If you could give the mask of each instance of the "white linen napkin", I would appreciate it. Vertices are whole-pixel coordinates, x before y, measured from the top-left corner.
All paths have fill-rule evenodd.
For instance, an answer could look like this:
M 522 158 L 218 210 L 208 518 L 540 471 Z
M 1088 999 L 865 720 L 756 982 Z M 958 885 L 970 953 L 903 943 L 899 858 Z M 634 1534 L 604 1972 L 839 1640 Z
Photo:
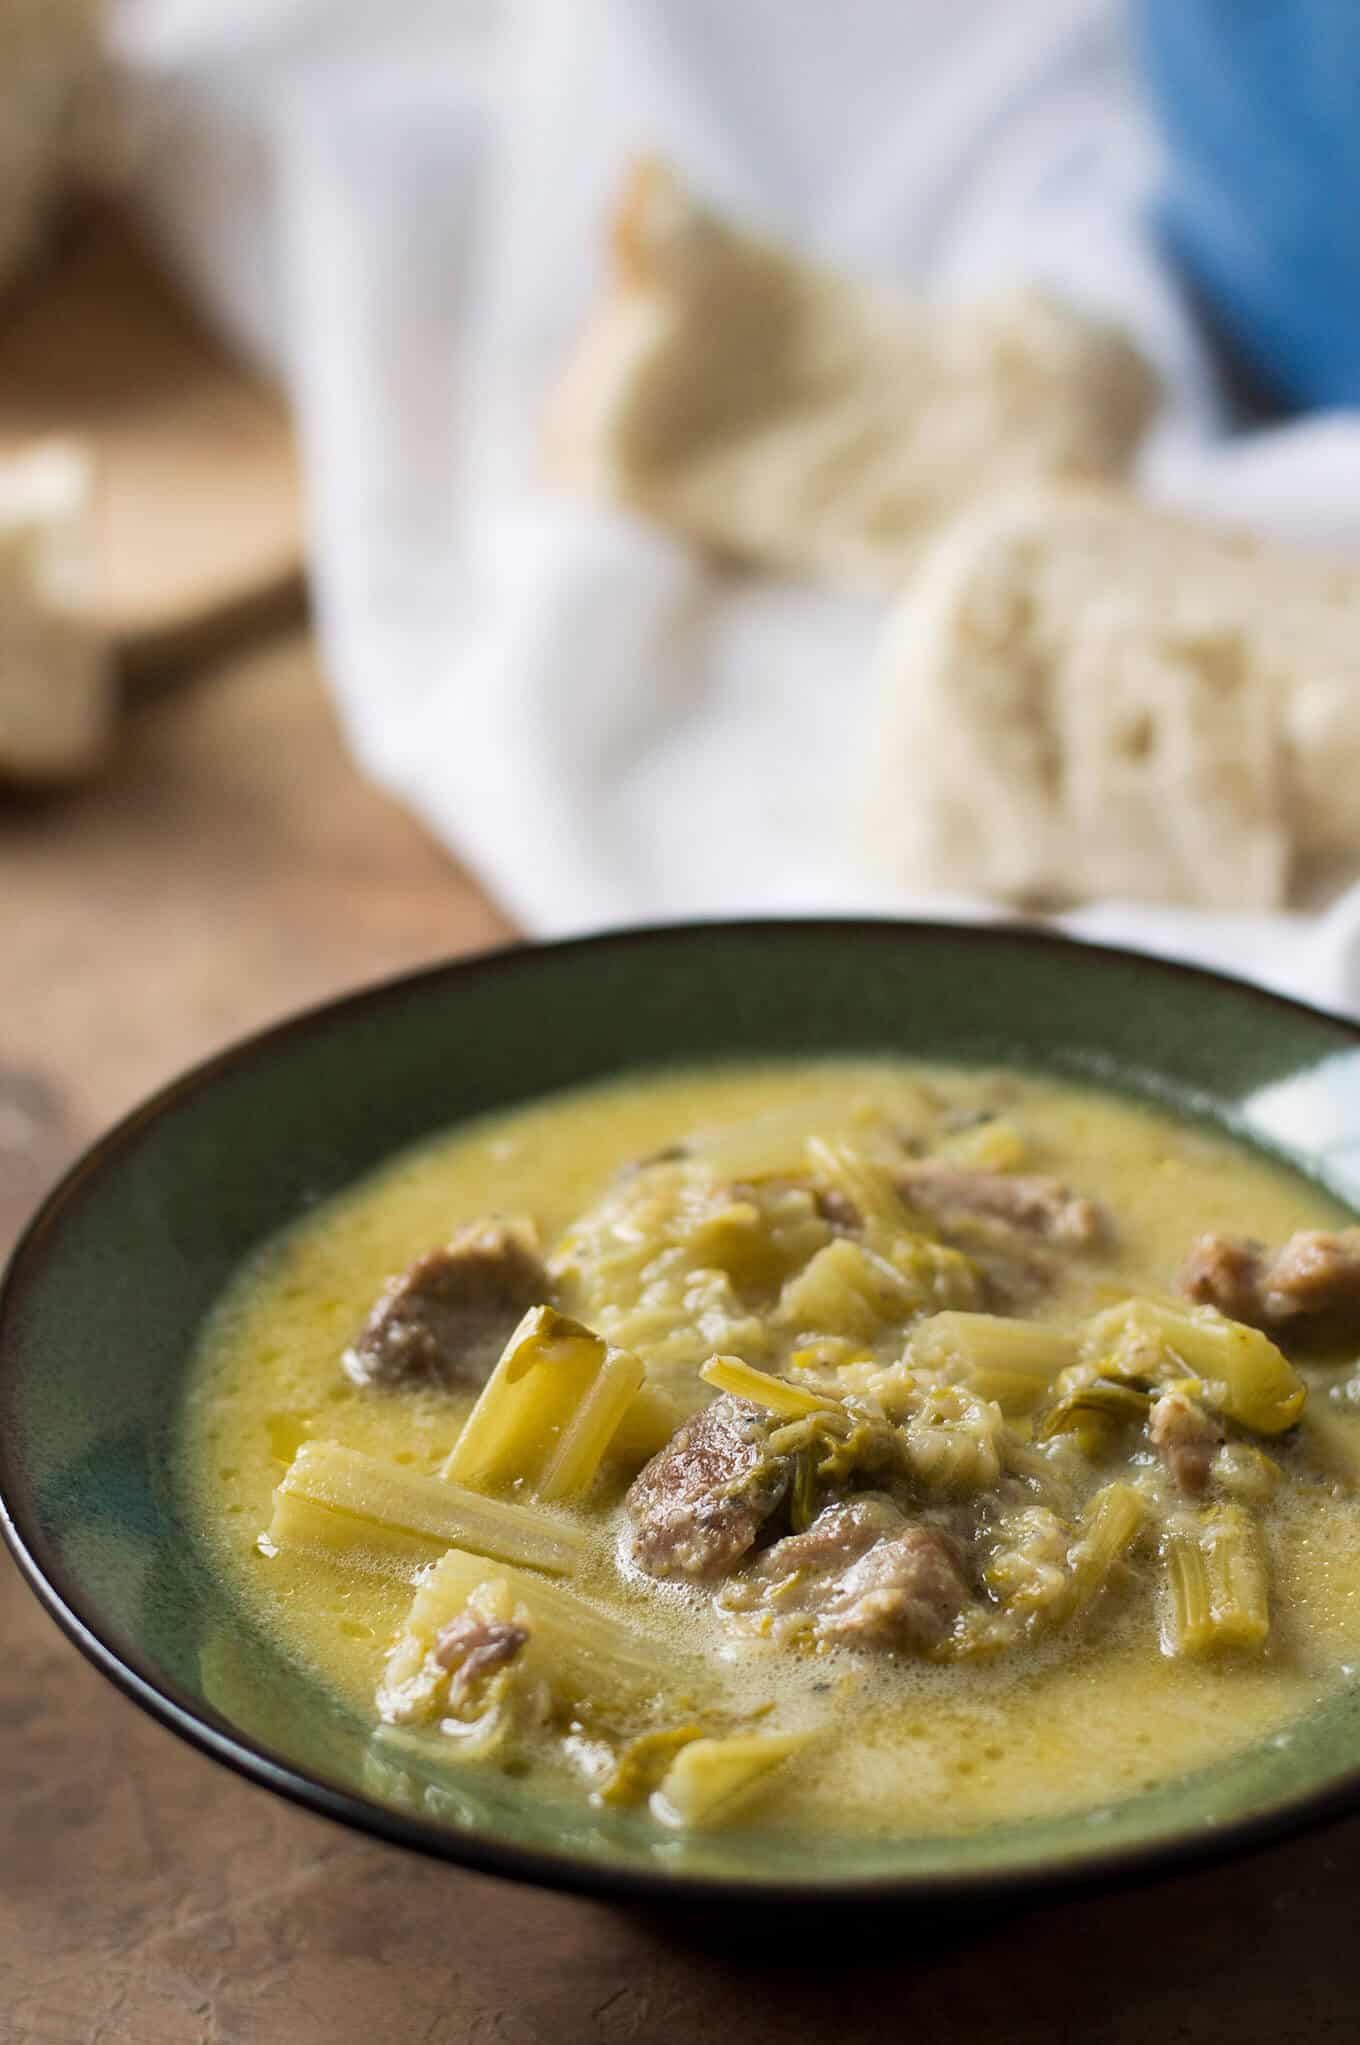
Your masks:
M 1147 221 L 1155 168 L 1110 0 L 957 0 L 908 8 L 889 0 L 830 10 L 804 0 L 522 0 L 450 9 L 398 0 L 380 9 L 258 0 L 234 42 L 208 33 L 194 0 L 127 0 L 128 50 L 159 86 L 155 205 L 167 241 L 221 315 L 293 377 L 306 448 L 321 632 L 339 706 L 356 755 L 477 869 L 531 932 L 718 913 L 904 909 L 987 915 L 984 903 L 902 902 L 860 871 L 851 852 L 879 601 L 717 570 L 660 531 L 543 488 L 536 470 L 537 419 L 599 277 L 601 221 L 625 161 L 639 148 L 661 149 L 717 200 L 849 269 L 955 297 L 1033 276 L 1130 326 L 1166 376 L 1173 398 L 1141 464 L 1147 493 L 1286 537 L 1360 547 L 1360 417 L 1338 414 L 1232 438 L 1213 367 Z M 1064 920 L 1071 930 L 1216 963 L 1360 1015 L 1360 889 L 1320 917 L 1229 918 L 1102 903 Z M 223 194 L 250 182 L 254 256 Z

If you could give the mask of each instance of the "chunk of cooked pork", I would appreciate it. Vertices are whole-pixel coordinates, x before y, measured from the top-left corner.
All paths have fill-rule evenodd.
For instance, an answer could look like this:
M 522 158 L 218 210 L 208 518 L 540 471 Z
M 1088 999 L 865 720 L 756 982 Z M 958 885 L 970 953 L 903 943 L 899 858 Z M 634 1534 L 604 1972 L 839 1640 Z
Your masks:
M 524 1626 L 497 1620 L 469 1611 L 456 1617 L 440 1629 L 433 1644 L 433 1658 L 440 1667 L 451 1672 L 449 1700 L 456 1705 L 466 1700 L 479 1681 L 512 1662 L 529 1640 L 529 1630 Z
M 1190 1299 L 1215 1306 L 1228 1317 L 1275 1332 L 1304 1317 L 1330 1316 L 1360 1327 L 1360 1227 L 1341 1231 L 1306 1230 L 1295 1232 L 1275 1254 L 1256 1242 L 1209 1233 L 1197 1238 L 1182 1273 L 1181 1288 Z
M 1263 1274 L 1262 1299 L 1266 1314 L 1279 1323 L 1300 1314 L 1325 1314 L 1341 1311 L 1353 1316 L 1360 1313 L 1360 1227 L 1338 1232 L 1308 1230 L 1296 1232 L 1287 1241 Z
M 779 1613 L 800 1612 L 812 1616 L 819 1639 L 860 1647 L 925 1653 L 942 1643 L 969 1597 L 958 1546 L 942 1528 L 908 1519 L 886 1498 L 869 1495 L 826 1506 L 806 1530 L 775 1543 L 751 1570 L 747 1602 L 767 1604 Z
M 689 1420 L 640 1472 L 627 1493 L 626 1506 L 634 1524 L 632 1553 L 639 1566 L 653 1576 L 710 1579 L 726 1573 L 752 1546 L 761 1527 L 783 1499 L 788 1483 L 788 1459 L 770 1456 L 767 1443 L 778 1422 L 755 1403 L 725 1394 Z
M 1181 1289 L 1192 1301 L 1212 1305 L 1231 1319 L 1257 1325 L 1262 1310 L 1260 1282 L 1267 1255 L 1262 1245 L 1246 1239 L 1237 1239 L 1206 1233 L 1195 1240 L 1181 1275 Z
M 550 1298 L 551 1283 L 531 1228 L 523 1223 L 483 1221 L 461 1230 L 448 1245 L 426 1253 L 387 1285 L 342 1361 L 345 1372 L 357 1385 L 386 1387 L 424 1383 L 445 1386 L 483 1384 L 525 1310 Z
M 993 1218 L 1065 1247 L 1088 1247 L 1106 1234 L 1106 1219 L 1097 1204 L 1072 1192 L 1054 1178 L 1038 1175 L 1021 1175 L 955 1165 L 946 1160 L 926 1159 L 912 1165 L 899 1175 L 899 1188 L 910 1203 L 944 1217 L 974 1215 Z
M 1161 1395 L 1151 1406 L 1148 1419 L 1148 1436 L 1178 1488 L 1189 1496 L 1200 1496 L 1207 1488 L 1215 1455 L 1224 1438 L 1224 1429 L 1214 1418 L 1185 1394 L 1172 1390 Z

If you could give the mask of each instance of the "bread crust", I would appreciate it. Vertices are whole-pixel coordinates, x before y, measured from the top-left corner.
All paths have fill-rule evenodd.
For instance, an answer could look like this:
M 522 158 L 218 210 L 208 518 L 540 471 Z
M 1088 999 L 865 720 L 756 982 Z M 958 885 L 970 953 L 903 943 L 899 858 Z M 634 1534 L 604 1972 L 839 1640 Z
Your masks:
M 553 479 L 622 504 L 713 550 L 774 570 L 883 590 L 900 588 L 930 536 L 969 498 L 1028 477 L 1109 477 L 1124 472 L 1158 399 L 1157 380 L 1130 340 L 1036 290 L 1009 291 L 969 307 L 934 307 L 818 267 L 721 217 L 661 159 L 645 157 L 631 166 L 610 213 L 605 286 L 548 408 L 544 460 Z
M 1274 910 L 1306 894 L 1319 865 L 1360 858 L 1360 683 L 1360 573 L 1353 565 L 1285 548 L 1148 505 L 1119 490 L 1046 484 L 979 506 L 939 538 L 889 622 L 880 651 L 864 839 L 867 856 L 900 887 L 971 890 L 1045 906 L 1098 897 L 1171 901 L 1211 910 Z

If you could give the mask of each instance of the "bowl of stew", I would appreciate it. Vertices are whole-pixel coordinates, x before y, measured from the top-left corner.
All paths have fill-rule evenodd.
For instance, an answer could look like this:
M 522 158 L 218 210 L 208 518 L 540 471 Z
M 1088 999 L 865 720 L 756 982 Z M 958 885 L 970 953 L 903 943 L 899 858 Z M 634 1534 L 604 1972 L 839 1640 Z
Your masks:
M 1360 1804 L 1360 1030 L 1225 978 L 1017 928 L 813 921 L 695 925 L 510 949 L 370 989 L 259 1035 L 185 1076 L 106 1136 L 48 1199 L 15 1252 L 0 1294 L 0 1498 L 14 1555 L 57 1620 L 114 1682 L 205 1752 L 314 1810 L 448 1860 L 556 1885 L 641 1897 L 950 1900 L 1130 1875 L 1247 1846 Z

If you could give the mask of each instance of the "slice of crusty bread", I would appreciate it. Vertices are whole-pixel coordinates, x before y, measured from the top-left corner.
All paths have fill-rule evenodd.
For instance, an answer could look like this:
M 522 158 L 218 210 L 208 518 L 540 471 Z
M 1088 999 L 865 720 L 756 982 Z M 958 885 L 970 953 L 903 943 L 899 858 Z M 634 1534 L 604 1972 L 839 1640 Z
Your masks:
M 1037 291 L 1015 291 L 965 307 L 936 308 L 820 270 L 727 222 L 696 199 L 668 166 L 647 159 L 631 171 L 612 218 L 608 287 L 550 408 L 546 461 L 555 478 L 622 502 L 717 550 L 773 567 L 889 589 L 902 583 L 921 544 L 964 500 L 1031 476 L 1107 477 L 1124 470 L 1156 402 L 1156 379 L 1129 340 Z
M 73 443 L 46 442 L 23 455 L 0 461 L 0 778 L 34 784 L 79 778 L 99 765 L 107 749 L 115 716 L 115 686 L 107 643 L 93 616 L 92 480 L 90 459 Z
M 1017 492 L 966 514 L 938 542 L 891 619 L 881 650 L 866 837 L 873 861 L 904 887 L 976 890 L 1017 901 L 1060 901 L 1107 895 L 1239 910 L 1278 908 L 1313 864 L 1360 852 L 1360 568 L 1232 533 L 1148 506 L 1121 491 L 1048 486 Z

